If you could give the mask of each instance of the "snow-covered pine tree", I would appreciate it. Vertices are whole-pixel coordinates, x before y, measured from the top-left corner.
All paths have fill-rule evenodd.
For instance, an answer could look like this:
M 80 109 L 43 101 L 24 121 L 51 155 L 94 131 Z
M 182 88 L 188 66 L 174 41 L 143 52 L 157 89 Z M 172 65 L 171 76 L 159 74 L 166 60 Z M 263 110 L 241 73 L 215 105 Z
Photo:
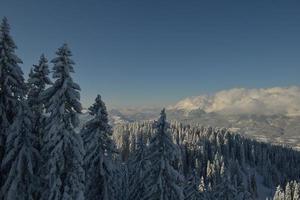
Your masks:
M 32 127 L 31 120 L 32 118 L 30 110 L 25 101 L 22 101 L 18 107 L 19 111 L 14 122 L 9 129 L 10 134 L 8 134 L 6 141 L 6 149 L 4 157 L 2 163 L 2 170 L 8 175 L 1 190 L 0 199 L 5 200 L 29 200 L 36 199 L 40 188 L 40 183 L 37 174 L 38 165 L 40 160 L 40 155 L 37 149 L 33 145 L 37 139 L 35 135 L 32 132 Z
M 206 173 L 206 177 L 208 184 L 209 182 L 211 186 L 214 187 L 216 183 L 215 184 L 216 174 L 215 167 L 214 163 L 209 160 L 208 160 L 207 164 Z
M 298 184 L 295 180 L 294 182 L 294 187 L 293 200 L 295 200 L 300 199 L 300 181 Z
M 279 185 L 276 189 L 273 199 L 274 200 L 284 200 L 284 193 Z
M 48 76 L 49 76 L 50 70 L 49 72 L 48 62 L 45 56 L 42 54 L 40 58 L 39 62 L 37 65 L 33 65 L 33 67 L 30 72 L 28 82 L 28 104 L 32 111 L 33 115 L 33 121 L 32 119 L 33 127 L 33 133 L 37 136 L 38 140 L 37 148 L 40 149 L 42 144 L 42 135 L 45 124 L 44 109 L 44 103 L 42 100 L 41 95 L 44 91 L 47 85 L 53 84 L 52 83 Z
M 46 112 L 50 115 L 47 120 L 47 124 L 45 128 L 45 133 L 43 138 L 44 142 L 42 151 L 43 155 L 46 160 L 45 169 L 47 185 L 43 195 L 43 199 L 54 200 L 84 200 L 84 176 L 83 160 L 84 152 L 82 139 L 79 134 L 75 133 L 74 129 L 78 124 L 79 122 L 77 114 L 81 112 L 80 95 L 80 88 L 78 84 L 74 83 L 71 75 L 74 71 L 73 67 L 74 63 L 71 59 L 72 54 L 68 46 L 65 43 L 56 53 L 58 56 L 51 61 L 54 65 L 53 70 L 53 78 L 56 79 L 53 85 L 44 91 L 43 95 L 43 99 L 47 100 L 46 107 Z
M 202 193 L 206 192 L 206 188 L 204 180 L 204 179 L 203 175 L 200 179 L 200 182 L 198 187 L 198 191 Z
M 205 183 L 203 175 L 200 179 L 200 182 L 198 186 L 198 190 L 200 194 L 200 196 L 201 198 L 199 199 L 210 199 L 208 198 L 209 194 L 207 192 Z
M 292 186 L 289 181 L 286 185 L 285 190 L 285 200 L 293 200 Z
M 145 174 L 145 172 L 148 166 L 147 167 L 147 162 L 145 158 L 146 148 L 143 134 L 139 133 L 137 136 L 137 142 L 135 150 L 132 157 L 129 161 L 129 199 L 132 200 L 140 200 L 145 194 L 145 188 L 146 188 L 144 180 Z
M 258 198 L 250 194 L 249 191 L 255 194 L 258 186 L 261 187 L 261 182 L 258 184 L 255 177 L 250 175 L 257 173 L 264 179 L 268 173 L 272 178 L 272 185 L 281 183 L 287 181 L 300 177 L 298 168 L 300 161 L 300 153 L 291 149 L 280 146 L 268 144 L 249 139 L 240 135 L 231 133 L 229 130 L 216 128 L 206 128 L 199 125 L 179 124 L 181 123 L 171 123 L 169 131 L 172 133 L 172 139 L 174 143 L 178 144 L 185 149 L 185 159 L 190 161 L 185 163 L 187 169 L 195 169 L 198 178 L 203 177 L 203 184 L 199 187 L 199 191 L 205 191 L 199 193 L 206 199 L 210 199 L 210 193 L 217 191 L 217 187 L 212 184 L 215 181 L 209 181 L 209 179 L 214 180 L 214 176 L 220 174 L 218 164 L 220 159 L 213 159 L 217 157 L 223 157 L 230 179 L 221 181 L 227 181 L 231 184 L 229 189 L 233 190 L 235 199 L 253 199 L 266 197 L 270 195 L 266 192 L 257 194 Z M 148 122 L 123 124 L 115 126 L 113 136 L 121 154 L 125 153 L 130 158 L 133 152 L 127 147 L 132 146 L 132 140 L 124 140 L 124 135 L 129 136 L 126 138 L 133 138 L 132 134 L 136 134 L 135 139 L 140 131 L 143 135 L 147 145 L 149 144 L 149 139 L 155 135 L 155 128 L 153 131 L 153 122 Z M 243 170 L 239 161 L 241 145 L 243 145 L 245 157 L 245 167 Z M 126 165 L 129 160 L 125 158 L 122 162 Z M 187 174 L 187 177 L 192 174 L 189 170 Z M 209 160 L 211 166 L 207 168 Z M 248 177 L 248 184 L 246 184 L 246 177 Z M 282 165 L 287 162 L 289 162 L 289 165 Z M 275 189 L 273 186 L 268 189 Z M 246 191 L 245 186 L 249 187 Z M 267 166 L 271 166 L 271 168 L 266 167 L 267 162 Z M 294 183 L 292 188 L 296 187 Z M 218 152 L 219 156 L 215 156 Z M 292 192 L 295 195 L 294 189 Z
M 108 123 L 108 115 L 105 104 L 101 99 L 101 97 L 99 94 L 96 99 L 94 104 L 89 108 L 89 113 L 94 117 L 89 121 L 85 124 L 81 132 L 82 138 L 83 136 L 84 146 L 86 153 L 84 161 L 85 165 L 86 177 L 86 185 L 85 189 L 86 199 L 89 200 L 97 199 L 101 200 L 109 200 L 113 199 L 113 194 L 116 193 L 113 181 L 113 166 L 112 155 L 116 152 L 116 148 L 111 138 L 112 134 L 112 130 L 110 125 Z
M 17 107 L 19 99 L 24 96 L 26 86 L 24 82 L 23 73 L 19 65 L 22 63 L 21 59 L 14 53 L 17 48 L 10 34 L 10 27 L 7 18 L 3 18 L 0 27 L 0 117 L 0 166 L 5 151 L 4 147 L 6 138 L 8 134 L 7 131 L 10 125 L 12 124 L 17 113 Z M 3 181 L 4 174 L 0 170 L 0 186 Z
M 280 185 L 277 187 L 274 195 L 273 200 L 299 200 L 300 198 L 300 188 L 299 183 L 296 182 L 298 181 L 289 181 L 291 182 L 287 182 L 284 188 L 286 188 L 283 190 Z
M 175 161 L 179 159 L 180 156 L 178 147 L 172 142 L 170 134 L 168 130 L 169 129 L 169 125 L 166 120 L 166 114 L 164 108 L 161 112 L 159 120 L 155 124 L 155 134 L 151 140 L 149 145 L 148 152 L 146 157 L 151 163 L 149 167 L 146 172 L 145 181 L 146 188 L 145 195 L 141 200 L 174 200 L 172 199 L 182 200 L 184 199 L 182 182 L 183 184 L 183 177 L 173 166 Z

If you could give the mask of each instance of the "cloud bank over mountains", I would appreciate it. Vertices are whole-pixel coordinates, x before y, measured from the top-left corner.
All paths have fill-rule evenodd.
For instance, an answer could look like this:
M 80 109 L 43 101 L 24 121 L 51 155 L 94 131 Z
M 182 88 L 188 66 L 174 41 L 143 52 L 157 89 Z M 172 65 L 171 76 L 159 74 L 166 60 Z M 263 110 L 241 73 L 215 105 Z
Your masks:
M 208 113 L 212 112 L 216 112 L 224 114 L 249 114 L 268 115 L 281 114 L 289 116 L 300 116 L 300 87 L 296 86 L 292 86 L 290 87 L 278 87 L 259 89 L 233 88 L 233 89 L 220 91 L 212 95 L 203 95 L 195 97 L 190 97 L 183 100 L 174 105 L 169 107 L 169 109 L 176 109 L 185 110 L 189 111 L 197 109 L 201 109 Z

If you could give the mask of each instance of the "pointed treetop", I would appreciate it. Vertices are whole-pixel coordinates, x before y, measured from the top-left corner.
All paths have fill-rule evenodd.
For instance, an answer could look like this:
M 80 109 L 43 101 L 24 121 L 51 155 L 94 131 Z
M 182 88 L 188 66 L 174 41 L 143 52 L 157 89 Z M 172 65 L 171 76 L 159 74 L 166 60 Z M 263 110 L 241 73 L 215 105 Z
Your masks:
M 10 33 L 10 26 L 6 17 L 4 17 L 1 22 L 0 27 L 0 42 L 8 43 L 7 44 L 2 46 L 2 48 L 7 48 L 11 51 L 15 51 L 13 50 L 17 48 L 17 47 L 14 42 L 12 38 L 9 33 Z M 22 61 L 17 57 L 16 56 L 15 61 L 18 63 L 22 63 Z
M 37 65 L 33 65 L 35 73 L 36 72 L 42 72 L 47 64 L 48 61 L 44 54 L 43 53 L 40 57 L 40 58 Z M 46 66 L 47 68 L 49 67 L 47 66 Z
M 104 102 L 102 100 L 100 95 L 98 94 L 95 100 L 95 102 L 89 109 L 91 115 L 95 115 L 97 116 L 104 117 L 106 118 L 108 114 L 107 113 L 106 107 Z
M 39 63 L 47 63 L 48 61 L 45 55 L 43 54 L 41 54 L 40 58 Z
M 101 97 L 102 96 L 98 94 L 95 100 L 97 104 L 98 103 L 101 103 L 102 102 Z
M 10 26 L 8 22 L 8 20 L 5 16 L 2 20 L 0 27 L 1 32 L 5 34 L 8 34 L 10 30 Z
M 68 43 L 64 43 L 60 48 L 59 47 L 56 53 L 57 55 L 64 56 L 69 56 L 67 57 L 72 56 L 72 53 L 68 45 L 66 44 Z
M 70 58 L 72 55 L 71 51 L 67 44 L 63 44 L 56 52 L 57 57 L 51 60 L 51 61 L 54 65 L 53 70 L 53 78 L 64 79 L 64 81 L 67 77 L 67 79 L 71 79 L 70 73 L 74 73 L 75 72 L 73 66 L 75 64 L 73 60 Z
M 159 122 L 165 122 L 166 121 L 166 117 L 165 108 L 163 108 L 160 114 Z
M 157 127 L 161 130 L 165 130 L 166 127 L 167 129 L 168 125 L 166 121 L 166 117 L 165 108 L 163 108 L 160 114 L 160 116 L 157 122 L 155 123 Z
M 48 76 L 50 72 L 48 65 L 48 61 L 46 57 L 45 57 L 43 53 L 40 57 L 38 64 L 34 64 L 29 74 L 29 78 L 28 81 L 29 85 L 32 84 L 36 88 L 44 89 L 46 85 L 46 84 L 51 85 L 52 83 L 52 82 Z
M 50 71 L 48 65 L 48 60 L 43 53 L 40 57 L 39 64 L 35 66 L 36 68 L 36 70 L 34 71 L 41 73 L 46 76 L 49 75 Z M 43 77 L 47 79 L 43 80 L 48 84 L 52 84 L 52 81 L 47 77 Z

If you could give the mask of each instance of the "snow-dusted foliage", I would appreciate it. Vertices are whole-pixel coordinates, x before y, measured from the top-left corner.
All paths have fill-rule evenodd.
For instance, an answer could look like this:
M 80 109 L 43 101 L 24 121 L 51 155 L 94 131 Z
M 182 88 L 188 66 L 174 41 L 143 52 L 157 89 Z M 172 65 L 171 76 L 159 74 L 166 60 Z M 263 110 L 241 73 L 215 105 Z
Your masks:
M 196 124 L 184 124 L 176 122 L 169 124 L 166 120 L 166 112 L 162 110 L 159 120 L 130 123 L 111 127 L 105 105 L 99 94 L 93 105 L 89 108 L 90 120 L 85 123 L 80 134 L 76 132 L 79 122 L 78 115 L 81 111 L 79 85 L 74 82 L 71 75 L 74 71 L 71 51 L 65 43 L 56 53 L 57 57 L 52 60 L 54 84 L 50 80 L 47 59 L 42 55 L 38 64 L 34 66 L 29 75 L 27 97 L 23 74 L 19 66 L 22 62 L 15 54 L 16 46 L 10 35 L 10 28 L 5 17 L 0 26 L 0 187 L 0 200 L 170 200 L 250 200 L 259 199 L 290 200 L 300 200 L 300 153 L 290 148 L 260 142 L 232 133 L 224 128 L 205 128 Z
M 8 23 L 7 18 L 3 18 L 0 27 L 0 117 L 0 165 L 3 156 L 4 150 L 5 140 L 8 134 L 7 130 L 11 124 L 12 124 L 17 112 L 17 107 L 19 99 L 24 96 L 26 86 L 24 82 L 23 73 L 19 65 L 23 61 L 14 53 L 17 48 L 10 34 L 10 27 Z M 0 185 L 2 181 L 1 179 L 5 176 L 0 172 Z
M 300 182 L 292 181 L 286 183 L 285 187 L 283 187 L 283 190 L 281 186 L 278 186 L 274 195 L 273 200 L 299 200 L 300 198 Z
M 179 154 L 180 152 L 178 148 L 172 141 L 169 130 L 169 125 L 166 120 L 165 110 L 163 109 L 161 112 L 159 120 L 154 124 L 155 128 L 155 133 L 153 137 L 150 142 L 147 152 L 146 156 L 146 160 L 150 162 L 150 166 L 146 170 L 144 179 L 146 188 L 145 195 L 140 199 L 163 200 L 174 200 L 172 199 L 182 200 L 184 199 L 183 190 L 183 176 L 175 169 L 174 165 L 179 159 Z
M 86 175 L 85 195 L 88 200 L 98 199 L 109 200 L 114 199 L 112 195 L 116 193 L 113 178 L 113 166 L 112 155 L 116 152 L 116 148 L 112 139 L 112 131 L 111 127 L 108 123 L 108 116 L 105 104 L 101 99 L 100 94 L 96 98 L 95 102 L 89 109 L 89 113 L 94 117 L 85 124 L 81 132 L 83 138 L 85 151 L 86 152 L 84 160 Z
M 150 167 L 149 162 L 145 159 L 146 153 L 146 146 L 143 135 L 141 132 L 137 135 L 136 143 L 131 146 L 136 146 L 135 150 L 133 152 L 131 157 L 128 162 L 129 174 L 129 185 L 128 183 L 129 191 L 129 199 L 132 200 L 138 200 L 142 199 L 145 194 L 146 188 L 146 187 L 144 179 L 146 175 L 145 173 L 148 169 Z
M 223 128 L 207 128 L 197 125 L 187 125 L 176 122 L 172 122 L 169 131 L 173 142 L 180 150 L 180 162 L 174 163 L 176 169 L 185 176 L 184 193 L 186 196 L 198 196 L 200 192 L 200 199 L 215 199 L 221 196 L 225 198 L 234 196 L 234 199 L 261 199 L 264 197 L 272 197 L 278 184 L 284 184 L 288 180 L 300 180 L 300 171 L 298 170 L 300 165 L 300 153 L 289 148 L 267 144 L 246 138 L 238 134 L 234 134 Z M 143 122 L 120 125 L 114 128 L 114 137 L 121 155 L 126 159 L 122 162 L 131 162 L 125 158 L 132 158 L 137 148 L 134 138 L 138 138 L 139 133 L 143 135 L 144 141 L 147 150 L 150 146 L 147 145 L 156 134 L 155 130 L 152 126 L 153 122 Z M 198 190 L 194 186 L 198 186 Z
M 84 152 L 82 139 L 79 134 L 75 133 L 74 129 L 78 124 L 78 118 L 77 114 L 81 112 L 80 95 L 79 91 L 80 89 L 79 85 L 73 82 L 72 78 L 70 73 L 74 72 L 73 67 L 74 63 L 70 58 L 72 55 L 70 50 L 65 43 L 56 53 L 58 56 L 51 61 L 54 65 L 53 70 L 53 78 L 56 79 L 54 84 L 43 93 L 43 98 L 46 103 L 46 112 L 50 115 L 47 121 L 45 133 L 43 138 L 44 142 L 42 151 L 43 155 L 46 160 L 44 173 L 47 183 L 43 195 L 43 199 L 56 200 L 80 200 L 84 199 L 84 177 L 83 160 Z
M 44 91 L 46 87 L 46 86 L 51 84 L 51 79 L 50 81 L 49 76 L 50 70 L 49 72 L 48 62 L 45 56 L 41 55 L 39 62 L 37 65 L 33 65 L 33 67 L 30 72 L 28 82 L 28 92 L 27 96 L 28 100 L 28 104 L 30 107 L 32 111 L 33 115 L 33 130 L 34 134 L 39 138 L 37 146 L 39 150 L 41 148 L 42 142 L 41 143 L 43 131 L 45 125 L 44 108 L 44 103 L 42 100 L 41 95 Z
M 51 80 L 49 79 L 49 75 L 50 71 L 48 65 L 48 61 L 46 57 L 45 57 L 43 53 L 40 57 L 39 62 L 37 65 L 33 65 L 33 67 L 30 72 L 28 82 L 28 102 L 29 106 L 33 107 L 33 110 L 39 112 L 43 107 L 42 108 L 41 95 L 44 90 L 45 90 L 46 86 L 51 84 Z
M 5 181 L 0 193 L 0 199 L 5 200 L 32 200 L 37 198 L 40 187 L 40 183 L 37 174 L 38 165 L 41 158 L 39 153 L 37 149 L 33 145 L 37 139 L 33 133 L 32 135 L 31 113 L 26 103 L 21 103 L 21 106 L 18 106 L 18 113 L 14 122 L 9 129 L 9 133 L 6 140 L 6 148 L 4 157 L 2 163 L 1 167 L 3 171 L 7 174 Z

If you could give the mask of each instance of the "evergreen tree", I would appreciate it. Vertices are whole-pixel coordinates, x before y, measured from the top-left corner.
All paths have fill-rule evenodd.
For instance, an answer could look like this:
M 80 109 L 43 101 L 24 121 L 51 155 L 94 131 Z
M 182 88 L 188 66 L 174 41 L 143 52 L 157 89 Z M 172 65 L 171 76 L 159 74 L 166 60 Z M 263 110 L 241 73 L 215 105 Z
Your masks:
M 294 187 L 293 200 L 297 200 L 300 199 L 300 183 L 294 182 Z
M 203 193 L 206 192 L 206 188 L 204 180 L 204 179 L 203 175 L 200 180 L 200 183 L 198 187 L 199 192 Z
M 211 163 L 208 159 L 206 170 L 206 174 L 207 182 L 211 184 L 210 185 L 214 187 L 216 183 L 215 184 L 215 180 L 216 174 L 215 167 L 214 163 Z
M 105 104 L 101 99 L 99 94 L 96 99 L 94 104 L 89 108 L 89 112 L 94 118 L 87 122 L 84 126 L 82 130 L 82 135 L 85 149 L 86 153 L 84 161 L 85 162 L 86 178 L 86 187 L 85 192 L 87 200 L 100 199 L 106 200 L 113 199 L 112 195 L 116 193 L 114 190 L 113 181 L 113 167 L 112 156 L 116 151 L 115 146 L 111 138 L 112 134 L 112 130 L 108 122 L 108 116 Z
M 40 149 L 42 144 L 42 135 L 45 124 L 44 109 L 44 103 L 42 100 L 41 94 L 43 93 L 47 85 L 53 84 L 51 82 L 51 81 L 48 76 L 50 72 L 48 66 L 46 57 L 43 55 L 41 55 L 39 62 L 37 65 L 33 65 L 33 70 L 32 68 L 29 75 L 28 84 L 28 104 L 30 107 L 32 111 L 33 115 L 33 130 L 34 134 L 38 137 L 38 141 L 37 148 Z
M 200 196 L 201 198 L 199 199 L 208 199 L 208 194 L 206 188 L 205 181 L 204 183 L 204 179 L 203 175 L 200 179 L 200 182 L 198 186 L 198 190 L 200 194 Z
M 5 141 L 8 134 L 8 127 L 12 124 L 17 113 L 17 107 L 19 99 L 24 96 L 26 86 L 24 82 L 23 73 L 19 65 L 22 63 L 21 59 L 14 53 L 17 48 L 10 34 L 10 27 L 8 23 L 7 18 L 3 18 L 0 27 L 0 117 L 0 166 L 5 150 Z M 4 175 L 0 170 L 0 186 L 3 181 Z
M 284 193 L 279 185 L 276 189 L 273 199 L 274 200 L 284 200 Z
M 56 53 L 58 56 L 51 61 L 54 65 L 53 70 L 53 78 L 56 79 L 53 85 L 43 93 L 43 97 L 46 101 L 46 112 L 50 114 L 45 129 L 44 141 L 45 143 L 43 147 L 42 152 L 47 161 L 45 167 L 47 186 L 43 195 L 43 199 L 56 200 L 78 200 L 84 199 L 84 179 L 83 158 L 84 152 L 82 140 L 79 134 L 75 133 L 74 129 L 78 124 L 79 122 L 77 114 L 81 112 L 80 96 L 79 92 L 80 88 L 78 84 L 74 83 L 70 73 L 74 72 L 73 66 L 74 62 L 69 58 L 72 56 L 71 52 L 65 43 Z
M 290 183 L 289 182 L 286 184 L 285 191 L 285 200 L 292 200 L 293 199 L 292 188 Z
M 37 139 L 33 133 L 32 135 L 32 127 L 31 120 L 32 118 L 30 110 L 25 102 L 21 102 L 21 106 L 18 106 L 19 111 L 13 124 L 9 129 L 10 133 L 7 137 L 6 144 L 6 149 L 4 158 L 2 164 L 2 168 L 8 175 L 2 188 L 1 191 L 0 199 L 5 200 L 29 200 L 36 199 L 37 195 L 39 191 L 39 180 L 37 176 L 37 169 L 40 158 L 39 152 L 33 145 Z
M 184 199 L 182 183 L 183 179 L 182 175 L 174 168 L 174 163 L 179 157 L 179 149 L 172 141 L 168 131 L 169 125 L 166 120 L 165 110 L 163 109 L 161 112 L 159 120 L 155 124 L 156 132 L 149 145 L 148 151 L 147 158 L 150 161 L 151 165 L 146 172 L 145 182 L 146 186 L 146 195 L 141 199 L 148 200 L 148 199 L 155 200 L 174 200 L 172 199 L 182 200 Z
M 129 199 L 132 200 L 140 200 L 145 194 L 145 190 L 146 188 L 144 180 L 146 171 L 149 166 L 145 158 L 146 148 L 143 135 L 142 134 L 138 134 L 136 149 L 133 155 L 131 160 L 129 162 L 130 175 L 129 186 Z

